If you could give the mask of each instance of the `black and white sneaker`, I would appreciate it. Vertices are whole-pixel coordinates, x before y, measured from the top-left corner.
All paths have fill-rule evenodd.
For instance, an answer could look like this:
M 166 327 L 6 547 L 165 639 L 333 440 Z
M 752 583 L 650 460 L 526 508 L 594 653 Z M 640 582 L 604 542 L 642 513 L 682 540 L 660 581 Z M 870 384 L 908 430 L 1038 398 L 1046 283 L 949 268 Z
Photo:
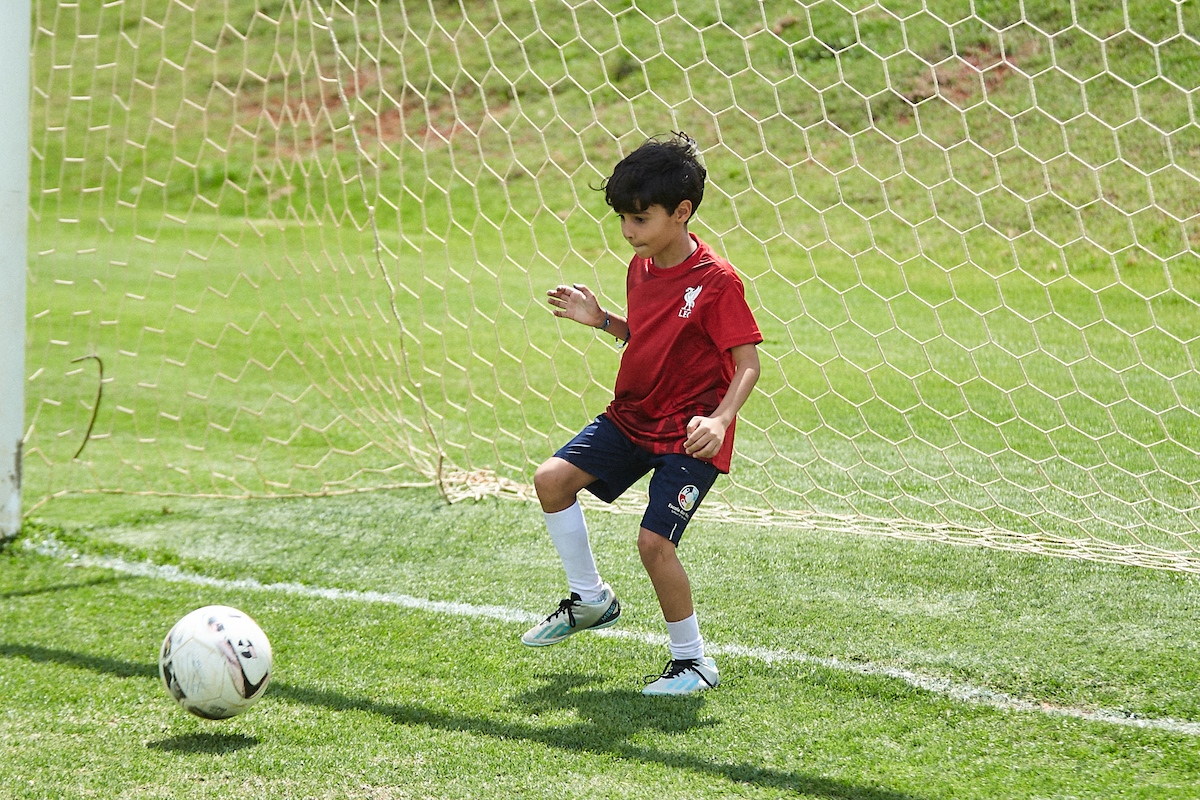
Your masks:
M 608 627 L 616 623 L 621 613 L 620 604 L 610 586 L 605 582 L 602 597 L 595 602 L 584 602 L 576 592 L 560 602 L 558 608 L 537 625 L 528 630 L 522 637 L 522 642 L 529 646 L 545 646 L 555 644 L 582 630 L 594 630 Z
M 719 685 L 719 672 L 714 659 L 706 657 L 699 659 L 675 659 L 669 662 L 660 676 L 647 676 L 647 684 L 641 692 L 645 695 L 688 695 Z

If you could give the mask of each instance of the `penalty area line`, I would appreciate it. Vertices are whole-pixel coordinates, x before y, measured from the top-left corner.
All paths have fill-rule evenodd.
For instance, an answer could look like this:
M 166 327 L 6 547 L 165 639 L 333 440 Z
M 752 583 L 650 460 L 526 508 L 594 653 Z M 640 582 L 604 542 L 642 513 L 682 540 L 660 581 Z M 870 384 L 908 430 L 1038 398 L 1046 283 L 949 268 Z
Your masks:
M 1149 718 L 1112 710 L 1068 707 L 1028 700 L 985 688 L 920 674 L 909 670 L 866 662 L 851 662 L 792 651 L 730 644 L 708 643 L 705 651 L 710 655 L 722 655 L 771 663 L 796 663 L 865 676 L 897 680 L 919 689 L 964 703 L 992 707 L 1003 711 L 1035 713 L 1134 728 L 1147 729 L 1200 737 L 1200 722 L 1162 718 Z M 506 623 L 532 623 L 542 620 L 542 615 L 508 607 L 433 600 L 399 593 L 351 590 L 289 582 L 264 584 L 253 579 L 220 579 L 183 571 L 176 566 L 79 555 L 70 559 L 73 565 L 107 569 L 127 575 L 226 590 L 258 591 L 351 603 L 380 603 L 435 614 L 489 619 Z M 592 632 L 597 636 L 657 646 L 667 645 L 667 636 L 609 628 Z

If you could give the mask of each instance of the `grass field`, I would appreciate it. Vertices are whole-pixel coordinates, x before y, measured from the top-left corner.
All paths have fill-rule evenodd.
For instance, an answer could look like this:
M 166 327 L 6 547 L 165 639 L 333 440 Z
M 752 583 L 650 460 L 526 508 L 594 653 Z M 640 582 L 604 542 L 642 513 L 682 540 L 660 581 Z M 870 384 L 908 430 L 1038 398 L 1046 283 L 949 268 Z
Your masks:
M 1200 79 L 1197 4 L 932 0 L 769 2 L 332 3 L 291 0 L 58 2 L 36 1 L 25 454 L 26 531 L 0 555 L 0 797 L 535 798 L 1196 798 L 1200 777 L 1200 646 L 1197 636 L 1200 506 L 1199 141 L 1192 107 Z M 562 281 L 586 281 L 620 309 L 627 251 L 596 187 L 622 148 L 682 126 L 704 146 L 711 184 L 694 229 L 733 259 L 763 330 L 764 376 L 742 416 L 735 471 L 710 504 L 806 527 L 697 521 L 682 549 L 723 686 L 700 697 L 657 703 L 638 691 L 667 659 L 657 608 L 635 553 L 632 515 L 589 513 L 601 569 L 627 606 L 621 627 L 539 652 L 521 647 L 518 634 L 562 596 L 560 569 L 534 506 L 495 498 L 447 505 L 430 483 L 439 470 L 529 483 L 533 467 L 607 403 L 620 356 L 604 340 L 545 313 L 544 290 Z M 173 706 L 157 680 L 156 649 L 176 618 L 210 602 L 235 605 L 259 620 L 273 641 L 278 670 L 264 700 L 242 718 L 207 724 Z M 1094 544 L 1103 558 L 1146 552 L 1191 574 L 912 541 L 926 534 L 965 542 L 977 531 L 1055 550 Z
M 657 608 L 637 558 L 628 517 L 591 515 L 599 565 L 627 603 L 627 615 L 612 635 L 583 636 L 547 650 L 524 649 L 517 638 L 528 622 L 554 604 L 562 587 L 555 556 L 533 508 L 497 499 L 447 506 L 430 490 L 323 499 L 245 502 L 114 498 L 62 499 L 4 553 L 0 575 L 0 776 L 6 798 L 223 797 L 237 791 L 282 798 L 640 797 L 983 798 L 1082 797 L 1190 798 L 1200 777 L 1200 697 L 1197 693 L 1196 578 L 1169 573 L 866 537 L 792 533 L 713 523 L 695 525 L 684 548 L 708 641 L 722 668 L 723 686 L 700 697 L 661 701 L 640 696 L 641 675 L 657 672 L 667 657 Z M 178 615 L 205 603 L 232 604 L 255 616 L 273 641 L 277 671 L 264 699 L 243 717 L 217 724 L 191 718 L 168 699 L 155 673 L 158 643 Z

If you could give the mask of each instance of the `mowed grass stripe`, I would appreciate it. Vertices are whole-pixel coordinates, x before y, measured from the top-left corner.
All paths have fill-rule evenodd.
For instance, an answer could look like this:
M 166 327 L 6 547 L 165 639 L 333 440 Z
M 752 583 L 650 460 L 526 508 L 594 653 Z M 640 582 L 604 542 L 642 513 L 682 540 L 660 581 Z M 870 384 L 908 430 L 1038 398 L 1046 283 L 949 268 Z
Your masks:
M 1200 722 L 1163 718 L 1148 718 L 1113 710 L 1074 708 L 1015 697 L 1009 694 L 894 667 L 815 656 L 794 651 L 732 644 L 709 643 L 706 647 L 709 654 L 744 658 L 769 662 L 794 662 L 855 674 L 899 680 L 913 687 L 966 703 L 982 705 L 1008 711 L 1031 712 L 1136 728 L 1149 729 L 1200 737 Z M 492 619 L 504 623 L 531 623 L 541 618 L 537 613 L 500 606 L 441 601 L 394 592 L 362 591 L 309 585 L 295 582 L 263 583 L 253 579 L 220 579 L 185 571 L 175 566 L 133 562 L 117 558 L 78 556 L 72 562 L 81 566 L 107 569 L 129 575 L 227 590 L 272 592 L 341 602 L 386 604 L 434 614 Z M 617 629 L 592 632 L 598 636 L 657 646 L 666 645 L 666 636 Z

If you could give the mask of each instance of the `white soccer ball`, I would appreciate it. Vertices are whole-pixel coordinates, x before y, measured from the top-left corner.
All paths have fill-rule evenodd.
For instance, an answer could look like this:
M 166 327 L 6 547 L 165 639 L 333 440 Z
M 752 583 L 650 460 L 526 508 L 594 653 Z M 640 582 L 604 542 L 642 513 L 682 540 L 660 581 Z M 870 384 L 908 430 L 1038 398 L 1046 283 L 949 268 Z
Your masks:
M 224 719 L 240 714 L 252 706 L 265 692 L 271 676 L 273 661 L 271 646 L 264 632 L 249 616 L 231 606 L 212 605 L 197 609 L 184 616 L 171 628 L 162 645 L 159 662 L 160 676 L 167 691 L 181 706 L 194 715 L 208 719 Z

